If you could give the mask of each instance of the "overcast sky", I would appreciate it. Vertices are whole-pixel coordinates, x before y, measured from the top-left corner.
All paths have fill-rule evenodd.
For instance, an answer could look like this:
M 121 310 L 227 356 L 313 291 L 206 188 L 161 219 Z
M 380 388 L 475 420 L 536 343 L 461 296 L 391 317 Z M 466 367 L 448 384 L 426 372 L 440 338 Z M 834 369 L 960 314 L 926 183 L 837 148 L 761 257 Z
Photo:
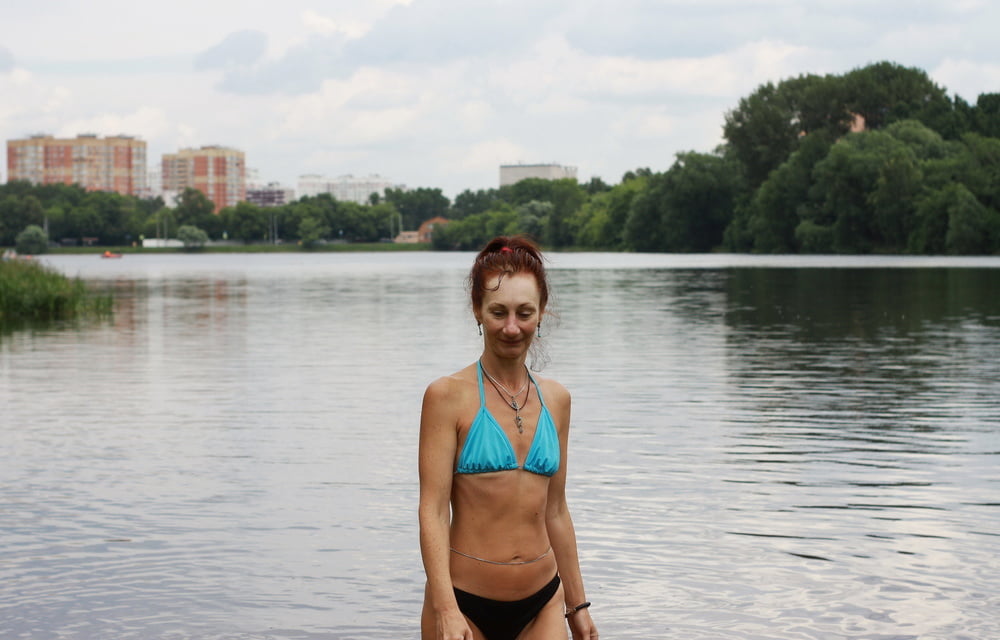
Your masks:
M 399 0 L 274 1 L 180 0 L 152 3 L 133 0 L 0 0 L 0 135 L 5 140 L 42 132 L 71 137 L 79 133 L 132 134 L 147 140 L 150 164 L 181 147 L 217 144 L 239 148 L 264 180 L 295 186 L 300 173 L 380 175 L 411 187 L 440 187 L 450 198 L 463 190 L 497 187 L 499 164 L 553 162 L 578 167 L 581 182 L 595 175 L 614 185 L 631 168 L 667 169 L 678 151 L 711 151 L 720 141 L 724 113 L 761 84 L 805 73 L 840 73 L 884 59 L 925 70 L 941 86 L 973 103 L 980 93 L 1000 92 L 1000 1 L 974 0 Z

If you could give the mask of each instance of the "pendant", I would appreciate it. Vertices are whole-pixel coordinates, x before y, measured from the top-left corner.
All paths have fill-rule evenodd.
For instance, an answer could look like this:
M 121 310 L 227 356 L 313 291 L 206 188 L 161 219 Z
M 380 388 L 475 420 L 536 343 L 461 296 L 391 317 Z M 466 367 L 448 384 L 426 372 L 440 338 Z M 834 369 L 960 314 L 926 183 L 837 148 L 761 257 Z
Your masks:
M 522 418 L 518 413 L 515 418 L 516 425 L 518 430 L 518 432 L 523 434 L 523 422 Z
M 517 411 L 522 407 L 519 407 L 516 399 L 511 401 L 511 407 L 516 411 Z

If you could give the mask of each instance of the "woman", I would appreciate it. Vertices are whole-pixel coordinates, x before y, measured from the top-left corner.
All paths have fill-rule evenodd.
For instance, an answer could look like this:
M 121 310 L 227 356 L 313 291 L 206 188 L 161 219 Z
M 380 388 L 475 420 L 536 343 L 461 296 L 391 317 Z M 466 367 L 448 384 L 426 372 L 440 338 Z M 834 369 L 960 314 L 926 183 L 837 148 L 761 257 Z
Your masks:
M 541 328 L 548 300 L 548 284 L 539 248 L 523 237 L 497 237 L 479 253 L 469 275 L 472 309 L 485 345 L 479 360 L 454 374 L 433 381 L 425 392 L 421 418 L 419 456 L 420 484 L 420 540 L 427 581 L 421 627 L 423 640 L 520 640 L 565 638 L 568 621 L 574 640 L 593 640 L 599 636 L 590 616 L 579 567 L 574 529 L 565 498 L 567 443 L 570 419 L 570 395 L 560 383 L 531 376 L 524 362 Z

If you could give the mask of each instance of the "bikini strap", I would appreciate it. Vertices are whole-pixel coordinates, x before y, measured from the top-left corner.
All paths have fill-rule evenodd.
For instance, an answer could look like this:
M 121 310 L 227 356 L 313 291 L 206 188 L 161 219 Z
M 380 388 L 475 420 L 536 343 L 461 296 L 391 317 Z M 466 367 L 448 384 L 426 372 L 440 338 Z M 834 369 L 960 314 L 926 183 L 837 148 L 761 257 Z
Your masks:
M 543 408 L 546 408 L 545 402 L 542 394 L 540 386 L 535 379 L 528 370 L 528 376 L 532 383 L 535 387 L 540 403 Z
M 480 403 L 481 407 L 485 407 L 486 405 L 483 377 L 483 370 L 481 362 L 477 360 L 477 371 L 478 387 L 480 399 Z

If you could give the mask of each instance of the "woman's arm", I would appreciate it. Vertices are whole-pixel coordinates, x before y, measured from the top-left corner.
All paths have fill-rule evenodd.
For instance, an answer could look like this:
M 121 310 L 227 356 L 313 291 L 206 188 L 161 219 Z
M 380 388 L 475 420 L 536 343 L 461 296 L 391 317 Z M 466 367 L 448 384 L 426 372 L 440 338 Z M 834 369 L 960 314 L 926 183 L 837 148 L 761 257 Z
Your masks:
M 425 610 L 430 606 L 430 613 L 434 618 L 435 638 L 447 640 L 472 640 L 471 631 L 456 602 L 450 574 L 450 499 L 454 460 L 457 448 L 457 433 L 455 381 L 443 377 L 431 384 L 425 392 L 421 416 L 419 447 L 420 500 L 419 507 L 420 543 L 423 562 L 427 578 L 427 599 Z
M 587 601 L 580 567 L 574 527 L 565 496 L 568 455 L 568 442 L 571 398 L 568 392 L 560 385 L 555 387 L 557 393 L 546 394 L 554 397 L 555 418 L 559 435 L 561 463 L 558 472 L 550 479 L 546 518 L 546 522 L 550 543 L 554 552 L 563 586 L 565 603 L 568 611 Z M 568 619 L 574 640 L 586 640 L 595 639 L 599 636 L 586 607 L 569 615 Z

